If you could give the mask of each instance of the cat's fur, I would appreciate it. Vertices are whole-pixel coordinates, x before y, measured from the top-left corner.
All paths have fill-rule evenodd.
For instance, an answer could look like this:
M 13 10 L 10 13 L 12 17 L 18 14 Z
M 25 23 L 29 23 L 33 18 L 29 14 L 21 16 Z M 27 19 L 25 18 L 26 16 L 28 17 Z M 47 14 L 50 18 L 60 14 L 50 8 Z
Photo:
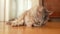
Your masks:
M 14 20 L 9 22 L 12 26 L 14 26 L 19 25 L 17 26 L 25 24 L 26 26 L 31 27 L 32 25 L 35 26 L 41 26 L 47 22 L 49 17 L 49 13 L 50 14 L 48 10 L 42 6 L 41 7 L 37 6 L 38 7 L 33 7 L 30 9 L 26 11 L 21 15 L 20 16 L 20 17 Z

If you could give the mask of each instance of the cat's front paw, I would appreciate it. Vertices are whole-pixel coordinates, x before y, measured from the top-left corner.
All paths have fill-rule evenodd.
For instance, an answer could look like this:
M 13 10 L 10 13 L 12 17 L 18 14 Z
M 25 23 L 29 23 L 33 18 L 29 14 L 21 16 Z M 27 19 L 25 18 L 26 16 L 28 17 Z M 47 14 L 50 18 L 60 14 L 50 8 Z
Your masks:
M 18 26 L 22 26 L 24 22 L 22 21 L 16 22 L 18 21 L 9 21 L 7 24 L 11 26 L 15 26 L 13 27 Z
M 13 26 L 18 26 L 18 25 L 16 21 L 10 21 L 9 23 L 8 21 L 8 25 Z

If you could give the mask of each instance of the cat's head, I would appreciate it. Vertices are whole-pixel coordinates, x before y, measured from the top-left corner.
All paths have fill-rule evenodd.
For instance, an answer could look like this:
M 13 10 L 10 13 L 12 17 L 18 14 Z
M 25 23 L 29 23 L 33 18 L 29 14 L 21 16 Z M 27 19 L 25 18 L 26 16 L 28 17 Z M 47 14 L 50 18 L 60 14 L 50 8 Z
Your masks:
M 37 10 L 41 12 L 44 11 L 48 13 L 50 15 L 54 14 L 53 13 L 53 11 L 50 11 L 46 8 L 42 6 L 41 7 L 39 6 L 38 5 Z

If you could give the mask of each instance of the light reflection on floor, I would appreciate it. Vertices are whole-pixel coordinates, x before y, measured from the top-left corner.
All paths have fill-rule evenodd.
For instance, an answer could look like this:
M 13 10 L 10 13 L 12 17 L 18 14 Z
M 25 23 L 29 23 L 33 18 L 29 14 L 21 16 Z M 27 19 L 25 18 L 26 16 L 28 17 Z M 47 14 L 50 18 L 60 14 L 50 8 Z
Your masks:
M 50 22 L 45 25 L 46 26 L 40 27 L 28 27 L 24 26 L 18 27 L 12 27 L 8 25 L 4 24 L 4 22 L 0 22 L 0 34 L 60 34 L 60 22 Z

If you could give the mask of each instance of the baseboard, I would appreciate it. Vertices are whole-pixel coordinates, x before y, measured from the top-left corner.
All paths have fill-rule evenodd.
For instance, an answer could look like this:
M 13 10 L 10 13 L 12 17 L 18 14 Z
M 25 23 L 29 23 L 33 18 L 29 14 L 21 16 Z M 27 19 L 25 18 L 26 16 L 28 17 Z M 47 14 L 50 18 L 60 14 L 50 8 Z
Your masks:
M 49 21 L 60 22 L 60 17 L 51 17 L 49 20 Z

